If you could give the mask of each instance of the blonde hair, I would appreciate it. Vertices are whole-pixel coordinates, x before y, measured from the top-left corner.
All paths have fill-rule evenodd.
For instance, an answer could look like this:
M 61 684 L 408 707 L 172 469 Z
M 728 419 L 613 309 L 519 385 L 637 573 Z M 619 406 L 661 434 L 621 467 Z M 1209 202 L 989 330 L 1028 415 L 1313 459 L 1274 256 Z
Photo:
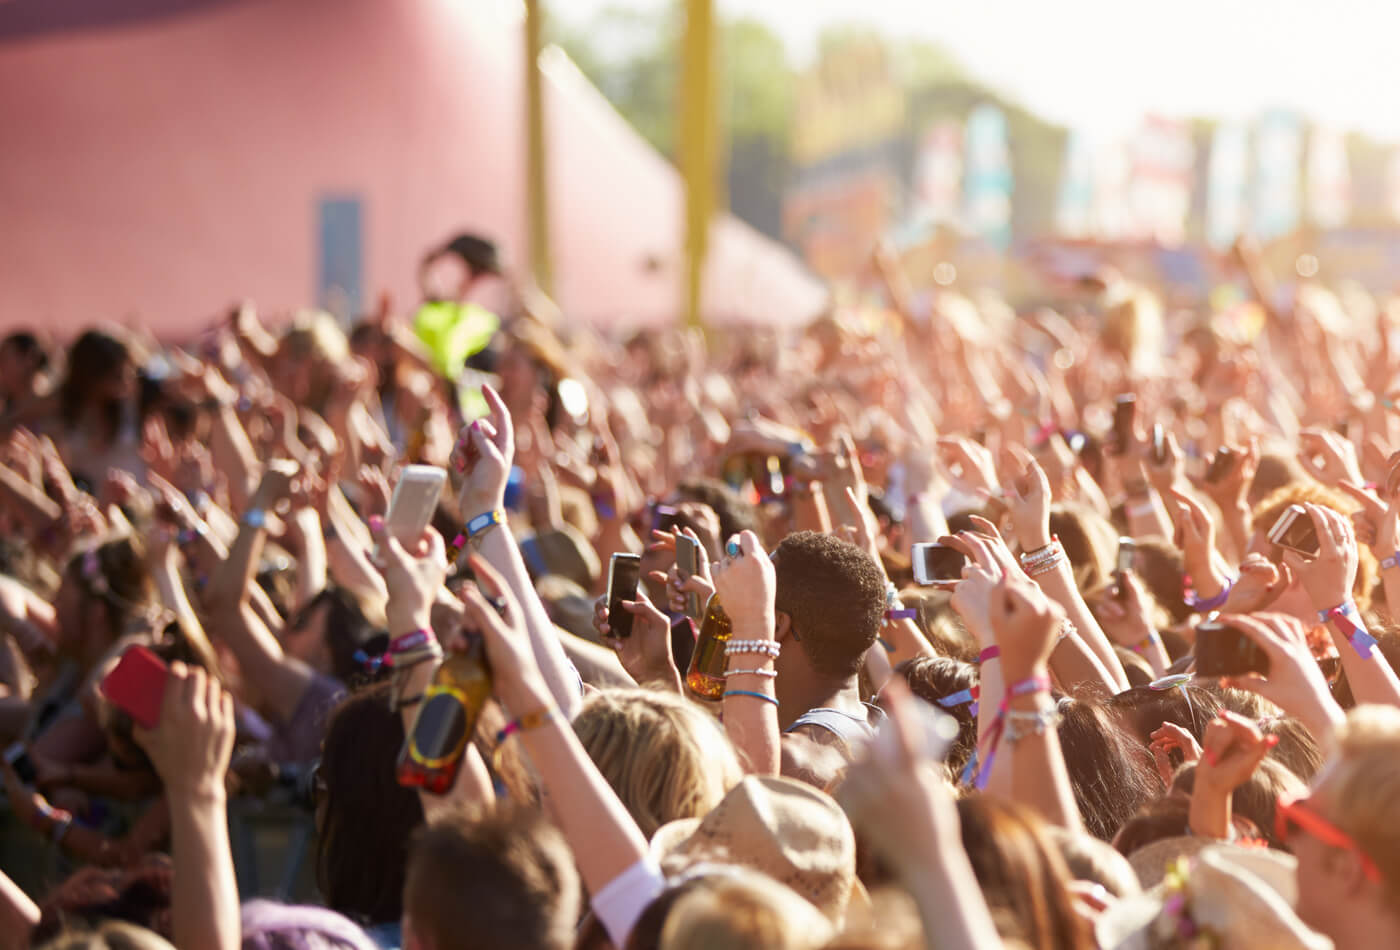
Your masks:
M 597 767 L 621 799 L 645 836 L 650 838 L 661 825 L 680 818 L 699 818 L 708 813 L 743 776 L 737 755 L 715 720 L 687 700 L 672 694 L 637 689 L 607 689 L 590 696 L 573 722 L 574 730 Z
M 698 887 L 681 897 L 668 915 L 659 944 L 660 950 L 813 950 L 825 946 L 834 934 L 832 925 L 820 911 L 789 888 L 756 871 L 736 867 L 708 878 Z
M 1347 517 L 1358 508 L 1358 504 L 1339 491 L 1310 481 L 1289 483 L 1271 493 L 1256 505 L 1250 517 L 1254 533 L 1263 534 L 1269 530 L 1287 508 L 1294 504 L 1312 503 L 1329 508 Z M 1371 604 L 1371 596 L 1379 571 L 1378 563 L 1368 546 L 1358 544 L 1358 568 L 1353 588 L 1353 599 L 1360 610 L 1367 611 Z
M 1400 905 L 1400 709 L 1387 706 L 1368 705 L 1352 710 L 1338 736 L 1338 754 L 1327 769 L 1322 783 L 1325 787 L 1329 818 L 1356 840 L 1381 871 L 1389 903 L 1393 906 Z

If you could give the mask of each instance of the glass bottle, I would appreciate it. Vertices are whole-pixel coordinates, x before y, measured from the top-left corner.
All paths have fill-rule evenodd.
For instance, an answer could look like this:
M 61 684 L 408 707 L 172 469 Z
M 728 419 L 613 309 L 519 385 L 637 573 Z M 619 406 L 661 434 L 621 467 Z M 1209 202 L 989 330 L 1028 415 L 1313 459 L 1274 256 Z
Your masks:
M 724 674 L 726 666 L 725 645 L 732 635 L 732 624 L 717 595 L 712 595 L 706 605 L 698 636 L 686 677 L 687 688 L 702 699 L 721 700 L 725 685 Z
M 466 651 L 450 653 L 439 667 L 424 694 L 412 727 L 407 734 L 398 760 L 397 777 L 401 785 L 419 787 L 433 794 L 444 795 L 452 788 L 467 745 L 473 734 L 479 714 L 491 693 L 492 683 L 483 640 L 478 636 L 470 637 Z

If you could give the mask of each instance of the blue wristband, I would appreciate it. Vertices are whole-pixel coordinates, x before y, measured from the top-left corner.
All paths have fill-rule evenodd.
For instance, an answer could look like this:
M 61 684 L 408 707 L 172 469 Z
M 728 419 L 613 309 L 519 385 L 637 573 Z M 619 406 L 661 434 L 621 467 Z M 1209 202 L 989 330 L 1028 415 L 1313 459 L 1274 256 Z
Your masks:
M 725 690 L 722 695 L 722 699 L 732 696 L 744 696 L 759 699 L 772 704 L 776 707 L 780 702 L 774 697 L 759 692 L 747 690 Z
M 504 513 L 499 509 L 494 509 L 471 519 L 466 526 L 466 533 L 469 540 L 475 539 L 479 535 L 492 528 L 503 523 L 505 519 Z

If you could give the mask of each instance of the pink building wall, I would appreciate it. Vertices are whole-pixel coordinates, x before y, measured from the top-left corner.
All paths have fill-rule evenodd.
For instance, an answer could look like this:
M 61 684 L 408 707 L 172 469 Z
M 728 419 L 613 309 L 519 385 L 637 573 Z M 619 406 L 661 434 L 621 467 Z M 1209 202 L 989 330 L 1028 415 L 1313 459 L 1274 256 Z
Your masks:
M 268 313 L 315 303 L 318 260 L 318 199 L 357 194 L 364 206 L 364 296 L 390 289 L 401 308 L 416 301 L 416 264 L 424 249 L 461 229 L 494 235 L 510 262 L 524 258 L 519 26 L 496 19 L 475 0 L 243 0 L 196 14 L 103 31 L 58 33 L 0 45 L 0 328 L 28 324 L 63 329 L 132 315 L 161 335 L 187 336 L 237 299 L 252 298 Z M 568 63 L 555 61 L 546 72 L 556 296 L 569 315 L 597 323 L 662 321 L 674 315 L 682 198 L 675 170 L 645 145 Z M 721 316 L 784 320 L 808 318 L 820 306 L 821 293 L 786 252 L 730 219 L 719 222 L 716 263 L 707 276 L 707 309 Z

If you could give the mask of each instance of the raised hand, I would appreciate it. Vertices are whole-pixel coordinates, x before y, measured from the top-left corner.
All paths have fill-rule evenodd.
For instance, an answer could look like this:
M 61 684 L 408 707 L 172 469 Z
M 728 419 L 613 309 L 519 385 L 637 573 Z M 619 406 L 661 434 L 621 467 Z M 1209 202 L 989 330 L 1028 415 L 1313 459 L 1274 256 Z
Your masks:
M 510 414 L 499 394 L 489 385 L 483 385 L 481 390 L 489 409 L 488 417 L 476 421 L 463 428 L 451 455 L 451 467 L 463 476 L 459 496 L 460 514 L 464 520 L 483 513 L 503 508 L 506 485 L 514 456 L 514 429 Z
M 431 527 L 426 528 L 413 551 L 406 551 L 385 527 L 383 520 L 376 517 L 370 521 L 371 534 L 377 544 L 375 565 L 382 573 L 388 594 L 386 611 L 391 635 L 395 636 L 417 630 L 430 628 L 432 607 L 446 577 L 447 565 L 444 542 L 440 534 Z
M 989 620 L 1001 653 L 1002 668 L 1007 682 L 1014 683 L 1045 672 L 1064 620 L 1063 611 L 1029 578 L 1012 574 L 1003 578 L 992 594 L 989 610 Z
M 1358 485 L 1364 483 L 1357 459 L 1355 446 L 1347 439 L 1339 434 L 1328 430 L 1315 428 L 1302 431 L 1299 436 L 1300 448 L 1298 460 L 1307 472 L 1320 482 L 1330 487 L 1347 480 Z
M 976 494 L 979 490 L 993 495 L 998 489 L 996 468 L 990 451 L 973 440 L 956 436 L 949 436 L 937 439 L 937 445 L 940 461 L 958 487 L 969 493 Z
M 1279 613 L 1259 613 L 1250 615 L 1224 613 L 1219 620 L 1242 633 L 1261 648 L 1269 659 L 1269 674 L 1249 673 L 1222 679 L 1222 684 L 1256 693 L 1301 720 L 1324 745 L 1344 714 L 1331 695 L 1326 679 L 1312 655 L 1303 624 L 1294 617 Z
M 775 616 L 776 573 L 774 566 L 762 549 L 756 534 L 747 530 L 736 536 L 737 553 L 730 554 L 712 565 L 710 571 L 715 590 L 736 628 L 743 624 L 745 637 L 770 639 L 774 636 Z
M 461 599 L 464 605 L 462 628 L 482 634 L 491 668 L 494 694 L 516 716 L 552 705 L 553 700 L 534 655 L 520 605 L 500 574 L 483 558 L 473 552 L 467 561 L 477 580 L 477 588 L 469 585 L 462 590 Z M 487 601 L 488 597 L 493 599 L 500 609 Z
M 153 730 L 135 727 L 133 736 L 146 752 L 165 785 L 168 796 L 184 798 L 225 795 L 224 779 L 231 757 L 236 728 L 232 696 L 201 668 L 191 668 L 176 660 L 171 664 L 166 682 L 159 722 Z
M 623 667 L 638 684 L 660 683 L 677 692 L 681 692 L 681 678 L 673 656 L 669 619 L 652 605 L 643 591 L 639 589 L 636 601 L 622 601 L 621 605 L 633 618 L 631 637 L 623 639 L 608 637 L 611 630 L 607 622 L 608 609 L 606 596 L 595 603 L 595 623 L 607 644 L 615 650 Z
M 1277 736 L 1264 736 L 1255 722 L 1231 711 L 1223 710 L 1207 726 L 1203 739 L 1200 761 L 1195 778 L 1197 788 L 1207 788 L 1228 795 L 1250 778 L 1268 752 L 1279 741 Z
M 1348 518 L 1329 508 L 1310 503 L 1303 506 L 1313 523 L 1319 543 L 1319 551 L 1315 557 L 1308 559 L 1291 550 L 1283 550 L 1283 560 L 1299 579 L 1317 610 L 1327 610 L 1350 601 L 1359 563 L 1359 555 L 1352 525 Z
M 1200 482 L 1200 489 L 1223 510 L 1247 503 L 1248 495 L 1258 468 L 1260 457 L 1259 440 L 1251 438 L 1243 448 L 1231 447 L 1234 454 L 1233 462 L 1218 480 Z
M 1177 766 L 1173 766 L 1170 757 L 1172 750 L 1180 753 L 1183 765 L 1196 763 L 1200 759 L 1202 752 L 1200 745 L 1189 731 L 1174 723 L 1164 722 L 1159 728 L 1151 733 L 1149 748 L 1153 756 L 1154 763 L 1164 784 L 1170 786 Z
M 1003 471 L 1012 473 L 1004 485 L 1007 506 L 1018 543 L 1023 552 L 1045 547 L 1051 540 L 1049 521 L 1052 498 L 1050 482 L 1045 472 L 1031 455 L 1018 447 L 1011 450 L 1003 464 Z

